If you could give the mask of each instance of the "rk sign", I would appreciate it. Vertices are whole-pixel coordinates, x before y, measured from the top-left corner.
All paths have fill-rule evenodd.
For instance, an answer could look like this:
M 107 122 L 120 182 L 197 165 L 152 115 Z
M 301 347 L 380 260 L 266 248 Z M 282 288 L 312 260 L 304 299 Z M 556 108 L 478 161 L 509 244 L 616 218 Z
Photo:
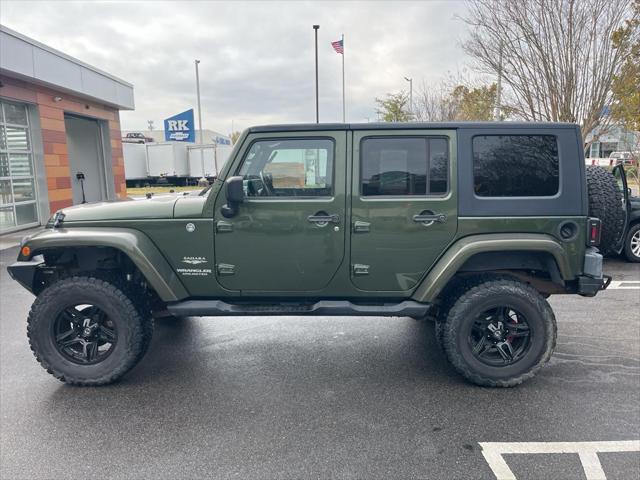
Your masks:
M 191 109 L 164 120 L 165 140 L 168 141 L 172 141 L 195 142 L 195 131 L 193 127 L 194 121 L 194 116 L 193 109 Z

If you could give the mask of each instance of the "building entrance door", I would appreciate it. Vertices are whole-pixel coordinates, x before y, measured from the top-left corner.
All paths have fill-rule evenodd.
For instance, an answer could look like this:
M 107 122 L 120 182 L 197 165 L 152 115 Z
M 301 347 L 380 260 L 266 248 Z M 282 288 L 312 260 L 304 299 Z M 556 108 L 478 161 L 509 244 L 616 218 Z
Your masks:
M 69 115 L 65 115 L 65 123 L 71 179 L 73 203 L 76 204 L 96 202 L 106 200 L 107 196 L 106 192 L 105 169 L 102 138 L 98 121 L 91 119 Z

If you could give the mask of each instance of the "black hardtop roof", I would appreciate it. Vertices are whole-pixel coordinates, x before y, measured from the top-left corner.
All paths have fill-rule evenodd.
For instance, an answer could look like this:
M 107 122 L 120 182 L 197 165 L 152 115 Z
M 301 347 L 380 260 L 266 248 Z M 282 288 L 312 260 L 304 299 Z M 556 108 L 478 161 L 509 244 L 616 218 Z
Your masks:
M 482 128 L 493 129 L 497 128 L 504 129 L 510 129 L 553 128 L 574 129 L 579 127 L 573 123 L 541 122 L 504 122 L 402 122 L 394 123 L 390 122 L 378 123 L 320 123 L 280 124 L 272 125 L 254 126 L 247 129 L 251 133 L 280 132 L 321 131 L 360 130 L 400 130 L 423 129 L 458 129 L 465 128 L 484 129 Z

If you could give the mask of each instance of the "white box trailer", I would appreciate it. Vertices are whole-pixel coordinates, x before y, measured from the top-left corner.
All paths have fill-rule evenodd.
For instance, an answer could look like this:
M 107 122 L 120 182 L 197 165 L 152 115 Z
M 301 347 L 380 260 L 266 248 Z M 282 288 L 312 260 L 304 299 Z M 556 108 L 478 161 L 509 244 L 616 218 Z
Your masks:
M 147 147 L 145 144 L 127 143 L 122 143 L 125 172 L 125 178 L 127 181 L 146 180 L 149 175 L 147 159 Z
M 209 178 L 217 176 L 218 170 L 216 163 L 216 146 L 213 144 L 205 144 L 201 145 L 192 145 L 188 147 L 189 171 L 189 176 L 193 178 L 199 178 L 204 177 Z
M 221 170 L 229 159 L 234 146 L 228 145 L 218 145 L 216 152 L 216 161 L 218 168 L 218 172 Z
M 189 176 L 193 178 L 200 178 L 204 176 L 205 178 L 217 177 L 220 171 L 228 159 L 232 148 L 232 146 L 208 144 L 206 145 L 193 145 L 188 147 L 189 167 Z
M 164 142 L 160 143 L 147 144 L 148 167 L 149 177 L 189 177 L 188 152 L 187 154 L 188 144 L 181 142 Z

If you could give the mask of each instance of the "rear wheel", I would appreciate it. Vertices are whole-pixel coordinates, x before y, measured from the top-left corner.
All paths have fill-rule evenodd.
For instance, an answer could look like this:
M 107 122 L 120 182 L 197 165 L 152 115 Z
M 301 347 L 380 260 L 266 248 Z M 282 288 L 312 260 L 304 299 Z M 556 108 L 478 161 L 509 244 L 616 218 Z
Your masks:
M 555 318 L 550 306 L 538 292 L 528 285 L 515 280 L 499 279 L 479 283 L 467 290 L 451 305 L 441 326 L 441 341 L 448 359 L 460 374 L 477 385 L 496 387 L 509 387 L 517 385 L 530 378 L 548 361 L 555 346 L 557 332 Z
M 121 287 L 105 280 L 88 276 L 73 276 L 59 281 L 46 289 L 38 296 L 31 309 L 28 320 L 28 335 L 31 348 L 36 358 L 46 370 L 60 380 L 70 384 L 83 385 L 102 385 L 114 382 L 135 366 L 148 346 L 153 327 L 150 313 Z

